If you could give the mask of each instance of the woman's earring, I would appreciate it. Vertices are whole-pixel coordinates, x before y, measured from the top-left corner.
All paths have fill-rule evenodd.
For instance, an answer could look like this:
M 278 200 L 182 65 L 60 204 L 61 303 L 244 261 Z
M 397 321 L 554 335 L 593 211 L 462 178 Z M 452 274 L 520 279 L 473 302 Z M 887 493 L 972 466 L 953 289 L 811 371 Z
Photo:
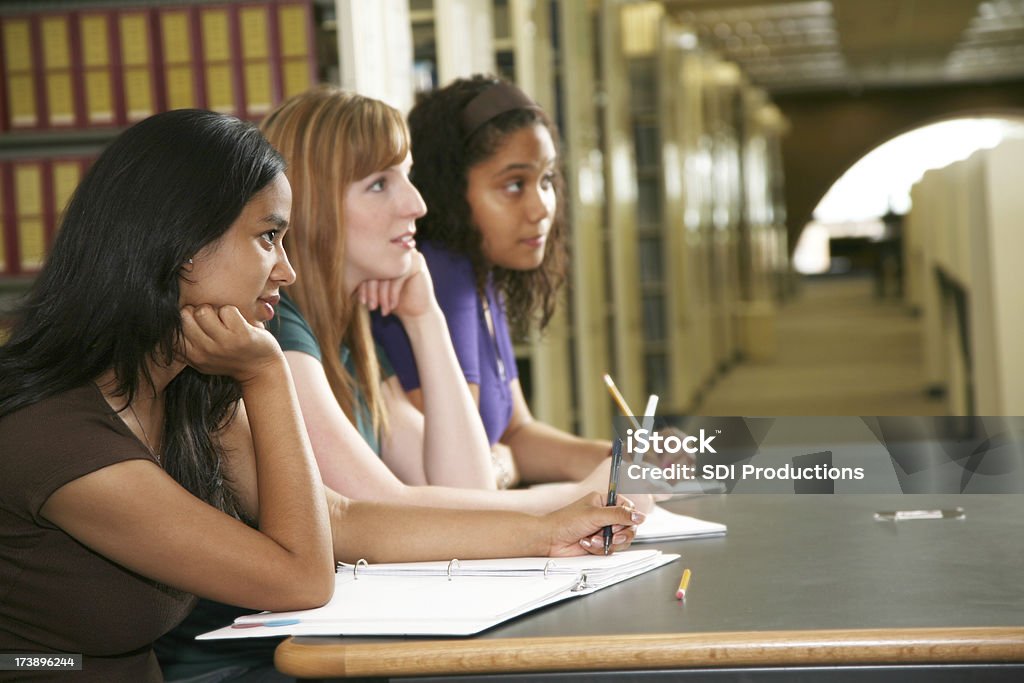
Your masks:
M 187 272 L 191 272 L 193 267 L 193 259 L 188 258 L 181 268 Z

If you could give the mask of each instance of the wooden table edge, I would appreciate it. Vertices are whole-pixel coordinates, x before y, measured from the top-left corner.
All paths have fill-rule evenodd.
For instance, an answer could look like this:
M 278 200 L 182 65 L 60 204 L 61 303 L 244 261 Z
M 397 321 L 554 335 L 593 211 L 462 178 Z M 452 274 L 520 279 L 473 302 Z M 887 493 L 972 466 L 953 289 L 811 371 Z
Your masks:
M 522 638 L 427 640 L 381 642 L 304 644 L 289 638 L 277 647 L 274 663 L 281 672 L 297 677 L 450 675 L 478 673 L 510 673 L 594 670 L 624 670 L 772 666 L 823 666 L 881 664 L 972 663 L 1024 662 L 1024 627 L 975 627 L 967 628 L 927 628 L 648 634 Z

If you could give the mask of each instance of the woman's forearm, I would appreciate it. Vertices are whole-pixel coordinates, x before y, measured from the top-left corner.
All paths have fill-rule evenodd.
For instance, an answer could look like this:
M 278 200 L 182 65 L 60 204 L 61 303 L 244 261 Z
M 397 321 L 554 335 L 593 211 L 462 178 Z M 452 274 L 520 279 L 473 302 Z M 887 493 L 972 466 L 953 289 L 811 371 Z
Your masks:
M 504 510 L 514 510 L 532 514 L 541 514 L 549 512 L 568 504 L 589 492 L 588 488 L 578 483 L 558 483 L 535 488 L 500 490 L 489 490 L 434 486 L 403 486 L 399 494 L 384 498 L 371 495 L 360 495 L 359 500 L 396 503 L 407 505 L 437 507 L 455 509 Z
M 334 493 L 330 501 L 335 557 L 338 561 L 353 562 L 363 559 L 371 563 L 528 556 L 543 556 L 548 554 L 550 546 L 542 518 L 521 512 L 501 511 L 464 511 L 348 500 Z
M 447 486 L 490 489 L 495 489 L 495 479 L 491 462 L 489 443 L 476 405 L 468 389 L 449 336 L 448 329 L 440 309 L 435 308 L 431 313 L 402 320 L 411 343 L 419 372 L 424 410 L 423 460 L 427 483 Z
M 542 516 L 510 511 L 452 510 L 349 501 L 333 491 L 328 491 L 336 559 L 352 563 L 364 558 L 368 562 L 395 562 L 533 556 L 568 556 L 603 552 L 602 528 L 609 526 L 613 529 L 613 551 L 628 547 L 635 533 L 635 525 L 644 521 L 644 514 L 633 509 L 625 499 L 616 506 L 605 507 L 601 494 L 594 493 Z
M 323 485 L 299 411 L 297 398 L 290 372 L 282 357 L 280 362 L 269 366 L 243 385 L 242 394 L 252 437 L 255 459 L 259 525 L 260 531 L 275 540 L 286 550 L 300 558 L 309 566 L 331 562 L 331 533 L 325 496 L 320 494 Z
M 557 481 L 579 481 L 589 475 L 610 453 L 611 443 L 607 441 L 581 438 L 532 419 L 501 440 L 511 448 L 522 480 L 535 483 Z

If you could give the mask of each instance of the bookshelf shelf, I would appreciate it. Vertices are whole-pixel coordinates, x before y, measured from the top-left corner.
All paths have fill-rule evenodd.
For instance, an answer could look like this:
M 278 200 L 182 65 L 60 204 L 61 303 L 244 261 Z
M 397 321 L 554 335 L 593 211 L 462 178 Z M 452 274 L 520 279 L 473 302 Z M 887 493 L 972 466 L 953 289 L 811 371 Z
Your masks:
M 317 37 L 325 29 L 313 20 L 318 13 L 329 19 L 333 3 L 326 0 L 250 0 L 214 3 L 204 0 L 138 0 L 129 4 L 106 0 L 5 2 L 0 17 L 0 38 L 4 47 L 0 70 L 0 240 L 7 246 L 0 261 L 0 281 L 28 277 L 37 272 L 53 239 L 62 208 L 93 158 L 124 128 L 157 112 L 179 108 L 205 108 L 256 121 L 281 101 L 319 81 Z

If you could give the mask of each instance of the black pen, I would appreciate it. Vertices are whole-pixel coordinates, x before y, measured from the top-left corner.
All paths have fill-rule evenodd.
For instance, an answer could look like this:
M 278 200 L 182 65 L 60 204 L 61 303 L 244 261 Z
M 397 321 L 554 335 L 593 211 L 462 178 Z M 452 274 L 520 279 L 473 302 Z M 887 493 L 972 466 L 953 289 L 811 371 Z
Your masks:
M 622 439 L 616 438 L 612 446 L 611 465 L 607 503 L 608 506 L 615 506 L 617 498 L 617 486 L 622 455 Z M 613 538 L 613 530 L 611 525 L 604 527 L 603 531 L 604 549 L 604 554 L 608 556 Z

